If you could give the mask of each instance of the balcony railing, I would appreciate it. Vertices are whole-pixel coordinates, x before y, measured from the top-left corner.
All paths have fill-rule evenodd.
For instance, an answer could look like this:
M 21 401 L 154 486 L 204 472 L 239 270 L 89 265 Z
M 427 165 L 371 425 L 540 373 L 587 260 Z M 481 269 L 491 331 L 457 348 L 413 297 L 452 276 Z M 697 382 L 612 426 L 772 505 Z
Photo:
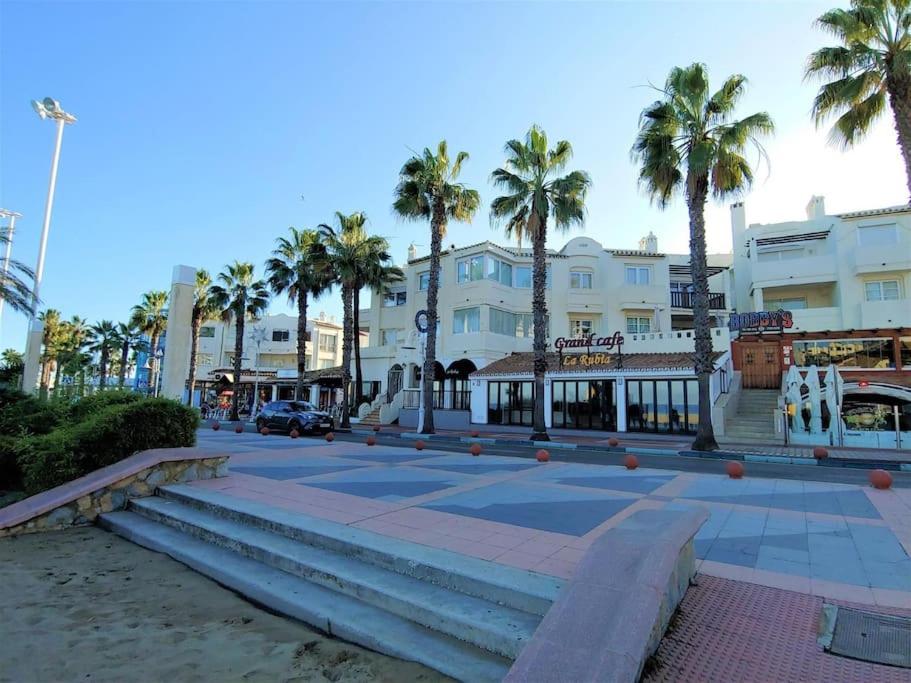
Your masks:
M 694 293 L 685 291 L 671 291 L 671 304 L 673 308 L 685 308 L 689 309 L 693 308 Z M 725 310 L 725 293 L 709 293 L 709 308 L 712 310 Z

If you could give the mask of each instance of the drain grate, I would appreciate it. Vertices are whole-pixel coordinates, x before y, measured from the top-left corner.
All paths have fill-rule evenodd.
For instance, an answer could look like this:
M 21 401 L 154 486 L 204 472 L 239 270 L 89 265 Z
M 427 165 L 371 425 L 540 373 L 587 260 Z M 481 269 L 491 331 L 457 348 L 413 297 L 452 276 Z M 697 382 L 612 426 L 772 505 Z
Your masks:
M 880 614 L 826 604 L 824 608 L 820 641 L 829 652 L 859 660 L 907 668 L 911 668 L 911 618 Z

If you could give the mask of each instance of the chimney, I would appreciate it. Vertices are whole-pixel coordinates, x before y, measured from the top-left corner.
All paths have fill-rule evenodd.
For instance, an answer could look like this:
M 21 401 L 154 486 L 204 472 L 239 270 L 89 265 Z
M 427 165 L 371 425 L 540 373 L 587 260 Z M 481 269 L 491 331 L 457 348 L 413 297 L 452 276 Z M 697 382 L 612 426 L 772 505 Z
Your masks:
M 826 214 L 825 211 L 824 197 L 813 195 L 811 198 L 806 207 L 807 220 L 816 220 L 824 218 Z
M 657 238 L 651 230 L 648 235 L 640 239 L 639 244 L 639 250 L 649 253 L 657 253 Z
M 413 241 L 409 246 L 407 252 L 407 257 L 408 263 L 416 259 L 416 249 Z
M 324 311 L 320 311 L 319 315 L 319 319 L 320 321 L 325 322 L 326 318 L 326 314 Z

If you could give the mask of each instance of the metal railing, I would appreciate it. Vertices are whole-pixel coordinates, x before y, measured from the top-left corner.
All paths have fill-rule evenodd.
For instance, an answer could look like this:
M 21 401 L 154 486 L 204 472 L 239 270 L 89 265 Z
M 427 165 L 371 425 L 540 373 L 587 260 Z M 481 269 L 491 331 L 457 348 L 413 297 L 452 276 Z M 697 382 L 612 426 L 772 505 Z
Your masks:
M 694 293 L 686 291 L 671 291 L 671 304 L 673 308 L 693 308 Z M 709 308 L 713 310 L 725 310 L 725 293 L 709 293 Z

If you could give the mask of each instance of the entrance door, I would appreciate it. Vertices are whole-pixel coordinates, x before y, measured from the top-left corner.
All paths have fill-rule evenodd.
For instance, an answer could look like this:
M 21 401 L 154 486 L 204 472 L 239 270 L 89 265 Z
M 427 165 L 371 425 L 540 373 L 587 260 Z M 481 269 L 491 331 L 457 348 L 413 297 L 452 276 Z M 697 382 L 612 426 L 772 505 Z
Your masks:
M 741 350 L 741 366 L 743 388 L 776 389 L 780 388 L 781 382 L 781 370 L 779 354 L 779 345 L 774 342 L 745 342 L 740 344 Z

